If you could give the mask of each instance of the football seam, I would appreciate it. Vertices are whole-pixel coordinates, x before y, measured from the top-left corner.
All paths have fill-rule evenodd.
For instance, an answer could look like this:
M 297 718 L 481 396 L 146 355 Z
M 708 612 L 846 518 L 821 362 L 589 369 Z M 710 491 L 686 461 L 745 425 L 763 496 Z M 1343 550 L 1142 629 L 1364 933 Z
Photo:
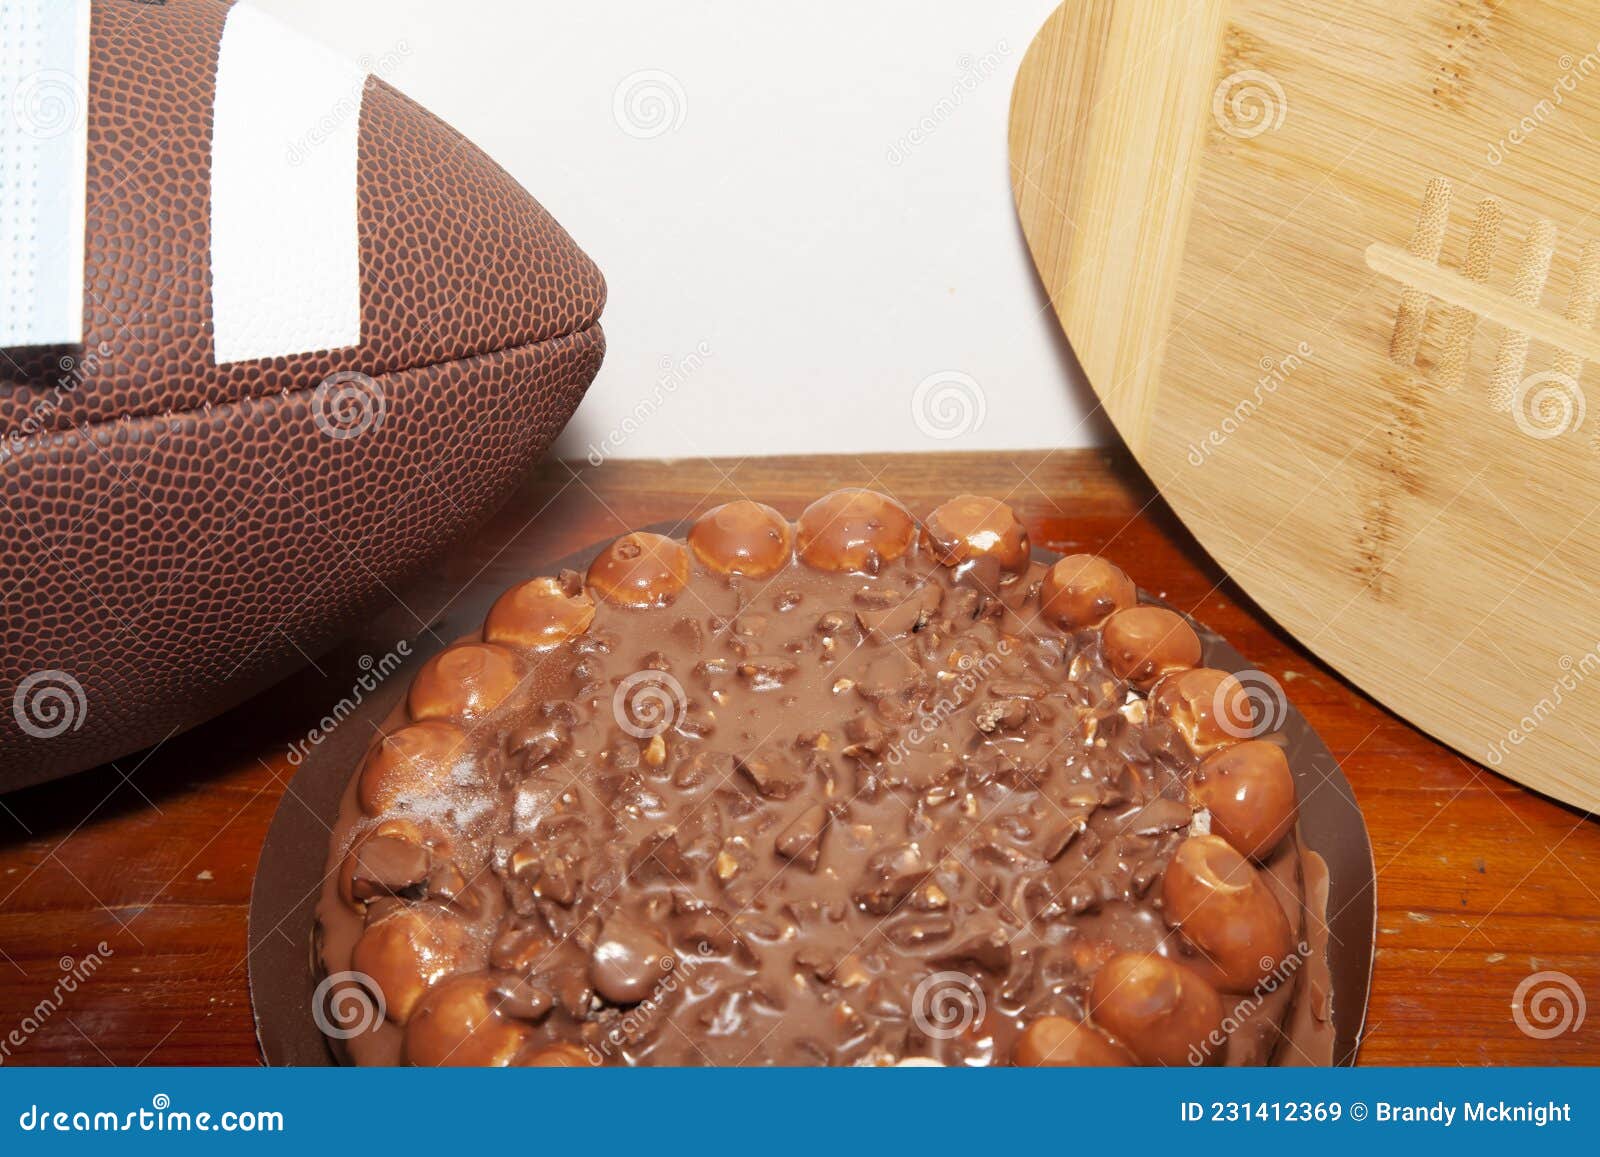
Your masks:
M 164 421 L 203 416 L 249 403 L 289 397 L 314 391 L 330 377 L 341 372 L 358 374 L 376 383 L 395 376 L 447 366 L 469 364 L 478 359 L 496 357 L 565 342 L 572 342 L 593 332 L 599 340 L 602 359 L 605 347 L 603 328 L 597 316 L 587 324 L 561 334 L 527 342 L 514 343 L 456 358 L 439 359 L 390 369 L 378 374 L 366 374 L 359 370 L 336 371 L 311 384 L 262 393 L 247 393 L 235 398 L 184 409 L 127 413 L 61 428 L 40 431 L 30 437 L 18 440 L 10 450 L 0 454 L 0 461 L 13 459 L 33 449 L 69 443 L 75 436 L 91 438 L 100 431 L 137 423 Z

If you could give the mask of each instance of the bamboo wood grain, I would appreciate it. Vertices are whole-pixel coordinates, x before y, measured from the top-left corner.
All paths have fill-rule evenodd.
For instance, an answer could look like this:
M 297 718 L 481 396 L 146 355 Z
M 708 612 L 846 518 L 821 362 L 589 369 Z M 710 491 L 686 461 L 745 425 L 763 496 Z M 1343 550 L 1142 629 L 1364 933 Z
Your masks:
M 1388 706 L 1475 760 L 1590 811 L 1600 806 L 1600 406 L 1585 414 L 1600 338 L 1593 329 L 1600 274 L 1600 8 L 1573 0 L 1503 5 L 1456 0 L 1204 0 L 1191 4 L 1073 0 L 1051 16 L 1023 59 L 1013 92 L 1010 143 L 1015 204 L 1042 280 L 1088 379 L 1122 436 L 1194 535 L 1266 610 L 1320 656 Z

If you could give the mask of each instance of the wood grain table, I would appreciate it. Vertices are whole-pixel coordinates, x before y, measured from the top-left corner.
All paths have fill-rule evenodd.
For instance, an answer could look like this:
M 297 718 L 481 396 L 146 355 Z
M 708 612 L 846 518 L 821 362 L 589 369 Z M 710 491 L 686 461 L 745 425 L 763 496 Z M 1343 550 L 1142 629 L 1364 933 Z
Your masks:
M 740 493 L 767 501 L 793 516 L 821 491 L 863 484 L 891 492 L 920 513 L 955 491 L 1004 497 L 1018 509 L 1040 547 L 1105 552 L 1145 585 L 1227 636 L 1252 662 L 1275 677 L 1340 760 L 1366 814 L 1377 859 L 1380 914 L 1374 984 L 1362 1061 L 1369 1064 L 1600 1064 L 1600 826 L 1593 818 L 1523 790 L 1429 740 L 1334 676 L 1262 616 L 1200 551 L 1126 455 L 1083 451 L 544 465 L 491 523 L 441 570 L 405 592 L 383 617 L 399 638 L 433 623 L 472 584 L 511 585 L 526 558 L 555 559 L 636 525 L 685 518 Z M 246 917 L 255 866 L 265 831 L 293 771 L 288 752 L 327 711 L 329 691 L 315 666 L 241 708 L 141 755 L 58 782 L 0 797 L 0 1062 L 7 1064 L 259 1064 L 248 995 Z M 1531 1000 L 1520 1019 L 1512 1013 L 1520 985 L 1554 994 L 1597 1004 L 1582 1022 L 1550 1036 L 1537 1017 L 1556 1006 Z

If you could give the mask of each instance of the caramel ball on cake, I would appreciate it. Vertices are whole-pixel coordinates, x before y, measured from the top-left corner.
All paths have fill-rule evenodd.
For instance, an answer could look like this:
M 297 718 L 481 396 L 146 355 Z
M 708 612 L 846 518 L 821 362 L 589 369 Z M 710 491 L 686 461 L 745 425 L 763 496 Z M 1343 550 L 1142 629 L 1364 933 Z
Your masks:
M 1210 812 L 1210 829 L 1242 854 L 1260 860 L 1270 855 L 1292 828 L 1297 818 L 1297 800 L 1293 777 L 1282 748 L 1269 740 L 1249 740 L 1213 753 L 1205 759 L 1189 781 L 1189 792 L 1194 802 Z
M 530 1067 L 593 1067 L 595 1063 L 588 1050 L 579 1045 L 567 1042 L 556 1042 L 522 1054 L 514 1063 L 519 1066 Z
M 1016 576 L 1025 571 L 1031 559 L 1029 541 L 1025 528 L 1008 505 L 992 498 L 963 494 L 940 505 L 925 520 L 922 539 L 944 566 L 957 566 L 976 559 L 993 558 L 1004 576 Z
M 351 968 L 370 977 L 382 992 L 387 1018 L 398 1025 L 405 1025 L 427 989 L 466 964 L 467 928 L 454 916 L 441 910 L 420 907 L 399 909 L 370 925 L 356 942 L 351 955 Z
M 587 584 L 600 598 L 619 606 L 635 608 L 655 608 L 671 604 L 687 583 L 689 575 L 689 554 L 683 544 L 664 536 L 648 532 L 638 531 L 619 537 L 603 550 L 591 564 L 587 574 Z
M 1178 1066 L 1215 1061 L 1211 1034 L 1220 1032 L 1223 1010 L 1219 993 L 1198 974 L 1183 965 L 1160 956 L 1130 952 L 1116 955 L 1096 972 L 1090 992 L 1091 1015 L 1096 1025 L 1125 1045 L 1142 1064 Z
M 1201 659 L 1201 645 L 1197 635 L 1181 616 L 1164 608 L 1153 606 L 1136 606 L 1113 613 L 1103 627 L 1103 650 L 1106 661 L 1114 674 L 1142 691 L 1148 691 L 1163 676 L 1171 672 L 1196 667 Z
M 341 897 L 353 907 L 362 908 L 367 901 L 387 895 L 414 895 L 426 885 L 432 864 L 431 854 L 421 841 L 404 834 L 374 831 L 357 843 L 346 856 L 341 866 L 339 885 Z
M 569 594 L 558 580 L 550 577 L 539 577 L 510 588 L 495 603 L 485 620 L 483 636 L 490 643 L 541 650 L 552 648 L 587 630 L 595 615 L 595 603 L 587 592 L 582 590 Z
M 506 648 L 490 643 L 463 643 L 449 647 L 428 661 L 418 673 L 409 691 L 408 706 L 413 720 L 474 720 L 488 714 L 511 694 L 518 684 L 520 675 L 515 655 Z
M 689 532 L 688 542 L 695 555 L 704 566 L 717 573 L 758 578 L 774 573 L 789 563 L 792 553 L 793 533 L 787 520 L 773 507 L 747 500 L 738 500 L 717 507 L 703 514 Z
M 358 785 L 358 799 L 365 814 L 376 816 L 398 805 L 427 799 L 447 791 L 451 785 L 454 766 L 467 755 L 464 732 L 451 723 L 429 721 L 403 727 L 380 739 L 370 750 L 363 764 Z
M 1098 1067 L 1127 1066 L 1134 1063 L 1134 1057 L 1092 1026 L 1061 1016 L 1043 1016 L 1029 1024 L 1014 1044 L 1012 1058 L 1014 1065 L 1029 1067 Z
M 636 920 L 617 911 L 609 917 L 597 934 L 592 951 L 589 972 L 596 991 L 606 1000 L 618 1004 L 635 1004 L 650 994 L 676 962 L 666 937 L 657 926 Z
M 863 489 L 841 489 L 816 500 L 800 516 L 797 532 L 798 553 L 804 562 L 822 571 L 876 573 L 882 566 L 903 556 L 913 546 L 917 531 L 915 520 L 903 506 L 883 494 Z
M 373 828 L 371 834 L 397 837 L 421 845 L 436 847 L 443 842 L 439 832 L 433 825 L 424 826 L 410 819 L 402 818 L 384 819 Z
M 1254 707 L 1246 690 L 1236 677 L 1224 671 L 1201 667 L 1172 673 L 1162 678 L 1151 691 L 1149 701 L 1157 716 L 1168 719 L 1180 732 L 1192 752 L 1202 756 L 1251 736 L 1255 725 Z
M 1294 948 L 1294 934 L 1281 905 L 1258 870 L 1218 835 L 1189 836 L 1177 849 L 1162 879 L 1162 898 L 1166 918 L 1205 958 L 1194 967 L 1225 992 L 1248 992 L 1277 967 Z
M 1097 626 L 1115 611 L 1131 607 L 1137 603 L 1137 588 L 1120 568 L 1096 555 L 1078 554 L 1064 557 L 1052 565 L 1046 574 L 1040 593 L 1041 610 L 1047 621 L 1061 629 L 1074 630 Z
M 487 973 L 471 973 L 448 978 L 432 988 L 413 1010 L 405 1029 L 404 1058 L 408 1064 L 423 1066 L 509 1066 L 530 1036 L 526 1026 L 499 1011 L 494 977 Z

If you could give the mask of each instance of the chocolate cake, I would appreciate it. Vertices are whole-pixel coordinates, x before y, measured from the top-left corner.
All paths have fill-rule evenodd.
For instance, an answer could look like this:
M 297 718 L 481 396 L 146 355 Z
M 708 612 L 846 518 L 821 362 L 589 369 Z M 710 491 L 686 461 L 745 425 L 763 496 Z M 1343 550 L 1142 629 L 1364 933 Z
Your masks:
M 817 500 L 792 525 L 770 506 L 738 500 L 705 513 L 682 540 L 636 531 L 607 545 L 586 571 L 533 578 L 503 594 L 477 633 L 427 661 L 346 789 L 317 913 L 327 1008 L 316 1012 L 343 1058 L 359 1063 L 518 1065 L 1065 1065 L 1327 1063 L 1332 1047 L 1317 860 L 1299 842 L 1292 771 L 1248 680 L 1203 666 L 1201 641 L 1183 616 L 1146 600 L 1115 564 L 1087 554 L 1038 563 L 1016 514 L 995 499 L 959 496 L 919 520 L 883 494 L 845 489 Z M 372 1012 L 348 1030 L 350 1007 Z

